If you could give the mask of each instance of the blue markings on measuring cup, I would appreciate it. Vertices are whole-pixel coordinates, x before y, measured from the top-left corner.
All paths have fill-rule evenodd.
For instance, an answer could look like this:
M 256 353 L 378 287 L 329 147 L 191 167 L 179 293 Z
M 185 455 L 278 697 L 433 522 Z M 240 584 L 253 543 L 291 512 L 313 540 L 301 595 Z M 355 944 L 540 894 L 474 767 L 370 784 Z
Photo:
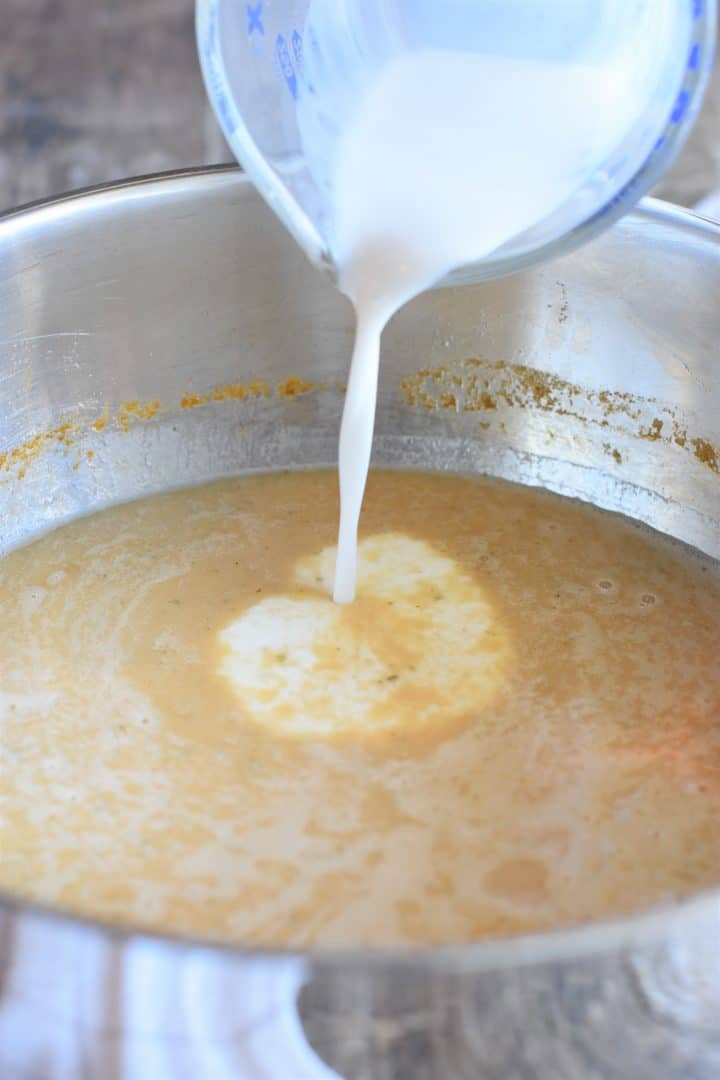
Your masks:
M 291 38 L 294 58 L 299 69 L 302 69 L 303 55 L 303 46 L 302 37 L 296 28 L 294 29 Z
M 682 126 L 693 103 L 692 82 L 697 80 L 697 74 L 703 62 L 702 42 L 694 41 L 690 48 L 686 64 L 686 79 L 690 79 L 690 85 L 682 86 L 675 99 L 665 130 L 657 138 L 642 166 L 636 173 L 595 215 L 595 221 L 612 212 L 619 206 L 625 206 L 630 204 L 645 172 L 651 167 L 656 156 L 667 152 L 667 148 L 677 137 L 677 128 Z M 704 9 L 704 0 L 689 0 L 692 4 L 693 18 L 700 18 Z M 619 170 L 609 170 L 611 175 Z
M 291 40 L 296 69 L 302 88 L 311 94 L 315 94 L 315 89 L 313 85 L 307 81 L 306 72 L 304 69 L 304 49 L 303 38 L 300 32 L 295 28 L 292 33 Z
M 246 3 L 247 29 L 248 37 L 251 37 L 254 33 L 258 33 L 261 37 L 265 34 L 264 25 L 262 21 L 263 7 L 263 0 L 259 0 L 257 4 Z
M 677 124 L 681 122 L 687 110 L 690 99 L 690 95 L 687 89 L 683 88 L 677 96 L 670 119 L 670 123 Z
M 295 72 L 286 41 L 283 35 L 279 34 L 276 39 L 276 53 L 280 68 L 286 84 L 293 98 L 297 100 L 298 94 L 298 80 Z

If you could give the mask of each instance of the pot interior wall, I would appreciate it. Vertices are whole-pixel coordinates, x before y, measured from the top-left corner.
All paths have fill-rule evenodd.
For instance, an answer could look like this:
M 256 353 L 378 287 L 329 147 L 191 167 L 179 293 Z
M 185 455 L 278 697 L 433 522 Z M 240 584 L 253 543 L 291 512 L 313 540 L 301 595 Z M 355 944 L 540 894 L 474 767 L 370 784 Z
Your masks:
M 333 463 L 354 321 L 350 305 L 309 265 L 245 180 L 232 170 L 143 182 L 60 202 L 0 221 L 0 549 L 4 550 L 61 521 L 109 503 L 246 470 Z M 641 209 L 587 249 L 544 268 L 495 283 L 438 290 L 420 297 L 399 314 L 385 333 L 375 463 L 487 472 L 576 496 L 627 513 L 716 556 L 720 554 L 720 369 L 716 362 L 720 325 L 720 243 L 709 225 L 658 204 Z
M 351 307 L 308 264 L 240 174 L 223 170 L 131 184 L 0 219 L 0 552 L 72 516 L 115 502 L 245 470 L 333 463 L 353 325 Z M 96 1075 L 131 1075 L 148 1046 L 173 1074 L 196 1074 L 204 1052 L 234 1075 L 255 1055 L 255 1028 L 240 1007 L 270 997 L 274 1012 L 258 1012 L 258 1045 L 274 1040 L 266 1017 L 278 1017 L 279 1040 L 307 1038 L 326 1062 L 348 1077 L 398 1075 L 461 1076 L 655 1075 L 661 1059 L 668 1077 L 718 1074 L 717 1027 L 717 901 L 712 896 L 626 923 L 436 954 L 268 959 L 137 936 L 116 937 L 91 924 L 59 920 L 4 901 L 0 905 L 0 959 L 5 1007 L 0 1059 L 6 1075 L 18 1075 L 19 1047 L 44 1063 L 72 1061 Z M 720 558 L 720 231 L 661 204 L 647 204 L 589 247 L 549 266 L 501 282 L 428 292 L 399 314 L 385 334 L 375 462 L 489 473 L 544 486 L 629 514 Z M 208 1026 L 198 1023 L 199 1002 L 208 1003 Z

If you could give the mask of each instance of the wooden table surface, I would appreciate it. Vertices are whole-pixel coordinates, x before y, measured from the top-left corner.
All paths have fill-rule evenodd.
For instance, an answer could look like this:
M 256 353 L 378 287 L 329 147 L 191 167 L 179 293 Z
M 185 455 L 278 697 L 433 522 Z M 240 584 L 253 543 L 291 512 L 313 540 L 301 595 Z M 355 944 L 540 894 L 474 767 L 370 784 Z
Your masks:
M 195 47 L 193 0 L 2 0 L 4 29 L 0 42 L 0 209 L 78 188 L 119 178 L 232 159 L 206 100 Z

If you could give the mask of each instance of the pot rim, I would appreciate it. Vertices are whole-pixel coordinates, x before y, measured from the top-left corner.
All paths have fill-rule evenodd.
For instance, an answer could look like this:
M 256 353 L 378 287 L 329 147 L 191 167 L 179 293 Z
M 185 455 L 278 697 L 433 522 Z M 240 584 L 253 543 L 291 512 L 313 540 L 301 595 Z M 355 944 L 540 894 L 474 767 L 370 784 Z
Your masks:
M 446 945 L 283 948 L 241 944 L 88 917 L 57 905 L 45 904 L 0 890 L 0 916 L 19 918 L 29 915 L 57 928 L 74 928 L 98 934 L 110 944 L 153 943 L 176 953 L 201 949 L 225 958 L 281 964 L 300 960 L 318 967 L 346 970 L 391 968 L 441 974 L 469 974 L 486 970 L 556 962 L 643 946 L 667 938 L 676 929 L 694 919 L 716 918 L 720 910 L 720 885 L 676 902 L 647 908 L 629 915 L 519 936 Z M 214 193 L 230 186 L 245 192 L 254 190 L 251 181 L 238 166 L 230 164 L 156 173 L 76 190 L 53 198 L 34 201 L 0 213 L 0 256 L 3 244 L 16 237 L 90 210 L 180 194 Z M 646 197 L 629 214 L 652 226 L 669 226 L 698 233 L 720 249 L 720 223 L 663 200 Z
M 237 164 L 228 163 L 210 166 L 198 166 L 141 175 L 82 188 L 47 198 L 38 199 L 0 212 L 0 244 L 13 234 L 24 231 L 25 227 L 36 226 L 69 217 L 77 210 L 134 202 L 141 198 L 149 198 L 187 191 L 196 194 L 206 188 L 211 192 L 234 186 L 243 191 L 255 191 L 252 181 Z M 701 233 L 710 241 L 720 243 L 720 222 L 669 201 L 646 195 L 624 216 L 688 227 Z M 616 229 L 623 222 L 622 218 L 611 229 Z M 518 272 L 532 272 L 533 267 Z M 601 242 L 603 234 L 594 241 Z

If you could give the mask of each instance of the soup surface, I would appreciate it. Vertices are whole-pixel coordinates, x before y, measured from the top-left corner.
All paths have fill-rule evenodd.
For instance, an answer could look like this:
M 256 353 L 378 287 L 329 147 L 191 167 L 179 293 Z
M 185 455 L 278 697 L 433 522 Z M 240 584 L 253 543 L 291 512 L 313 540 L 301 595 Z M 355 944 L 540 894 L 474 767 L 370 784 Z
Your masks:
M 720 578 L 716 566 L 619 518 L 543 492 L 476 478 L 382 471 L 372 473 L 362 520 L 357 602 L 341 607 L 331 602 L 337 505 L 335 473 L 316 471 L 247 477 L 147 499 L 76 521 L 0 561 L 0 888 L 105 918 L 237 941 L 279 944 L 456 942 L 560 926 L 666 901 L 720 881 Z

